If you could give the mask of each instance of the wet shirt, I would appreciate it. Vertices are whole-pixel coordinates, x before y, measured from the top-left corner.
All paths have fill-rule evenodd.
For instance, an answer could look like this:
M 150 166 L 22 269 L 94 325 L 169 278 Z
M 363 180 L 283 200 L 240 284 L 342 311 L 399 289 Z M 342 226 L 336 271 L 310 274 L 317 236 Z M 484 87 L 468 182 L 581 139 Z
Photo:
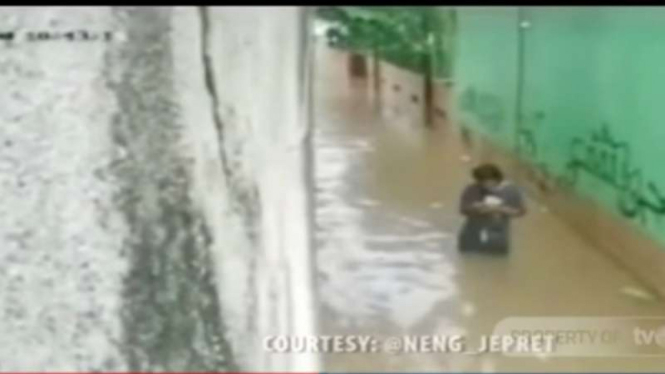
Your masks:
M 516 209 L 525 210 L 522 193 L 518 187 L 509 183 L 505 183 L 489 193 L 476 184 L 469 185 L 462 193 L 460 204 L 460 210 L 467 218 L 458 238 L 458 245 L 461 250 L 484 250 L 502 252 L 507 252 L 509 245 L 509 229 L 511 217 L 503 213 L 485 214 L 466 211 L 478 202 L 496 202 Z

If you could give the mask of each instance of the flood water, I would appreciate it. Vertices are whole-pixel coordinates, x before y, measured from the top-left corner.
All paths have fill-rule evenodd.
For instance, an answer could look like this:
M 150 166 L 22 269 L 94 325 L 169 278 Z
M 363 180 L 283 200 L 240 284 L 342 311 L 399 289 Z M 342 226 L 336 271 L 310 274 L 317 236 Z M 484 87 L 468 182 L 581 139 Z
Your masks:
M 314 148 L 315 152 L 316 250 L 322 334 L 430 335 L 435 334 L 491 334 L 496 323 L 507 317 L 524 316 L 665 316 L 665 306 L 661 301 L 646 302 L 628 297 L 619 291 L 625 287 L 644 287 L 600 251 L 591 247 L 575 232 L 532 199 L 528 200 L 529 214 L 513 226 L 513 252 L 506 258 L 458 255 L 455 235 L 462 222 L 457 209 L 458 195 L 467 182 L 471 163 L 464 161 L 465 151 L 451 125 L 429 130 L 407 117 L 380 115 L 372 98 L 371 85 L 347 77 L 346 55 L 318 45 L 316 63 Z M 657 371 L 664 367 L 662 358 L 510 358 L 498 355 L 469 356 L 449 354 L 390 355 L 386 354 L 329 354 L 325 359 L 326 371 L 349 371 Z

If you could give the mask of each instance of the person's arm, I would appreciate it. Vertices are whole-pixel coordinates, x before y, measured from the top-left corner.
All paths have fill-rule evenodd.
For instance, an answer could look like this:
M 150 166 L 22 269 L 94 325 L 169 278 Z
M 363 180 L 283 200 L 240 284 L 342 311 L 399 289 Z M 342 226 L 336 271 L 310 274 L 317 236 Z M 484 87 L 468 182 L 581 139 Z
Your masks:
M 462 194 L 460 201 L 460 212 L 462 215 L 469 216 L 473 215 L 482 214 L 489 212 L 488 207 L 479 200 L 477 195 L 472 187 L 467 187 Z
M 502 205 L 495 208 L 494 209 L 495 213 L 496 212 L 502 213 L 511 217 L 518 217 L 522 216 L 526 213 L 524 208 L 522 206 L 518 207 L 515 207 L 507 205 Z
M 491 207 L 487 205 L 482 202 L 476 202 L 472 204 L 467 208 L 467 212 L 470 214 L 485 214 L 492 213 L 492 207 Z
M 522 193 L 519 188 L 515 186 L 511 188 L 511 193 L 505 204 L 503 204 L 495 209 L 496 211 L 506 215 L 512 218 L 520 217 L 526 214 L 526 210 Z

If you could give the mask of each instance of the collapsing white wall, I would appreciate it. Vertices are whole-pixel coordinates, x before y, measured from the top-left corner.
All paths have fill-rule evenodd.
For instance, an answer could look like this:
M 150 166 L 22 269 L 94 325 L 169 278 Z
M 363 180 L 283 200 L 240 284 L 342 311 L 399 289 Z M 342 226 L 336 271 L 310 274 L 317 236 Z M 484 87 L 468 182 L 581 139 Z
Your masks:
M 215 171 L 221 167 L 225 198 L 224 214 L 220 214 L 221 206 L 206 204 L 210 215 L 217 217 L 219 228 L 214 234 L 219 236 L 214 252 L 217 260 L 220 298 L 230 342 L 240 365 L 249 370 L 289 370 L 314 371 L 318 369 L 316 357 L 303 354 L 271 355 L 263 349 L 263 338 L 268 335 L 281 334 L 301 335 L 314 333 L 315 320 L 310 245 L 310 221 L 307 188 L 307 150 L 309 94 L 309 36 L 304 9 L 295 7 L 220 7 L 210 9 L 202 14 L 204 43 L 210 77 L 207 86 L 216 107 L 215 119 L 220 141 L 221 165 L 212 167 Z
M 307 115 L 305 26 L 302 11 L 297 8 L 213 8 L 205 24 L 200 8 L 64 7 L 0 7 L 1 32 L 16 31 L 16 40 L 0 42 L 0 256 L 0 371 L 222 371 L 232 369 L 317 371 L 315 356 L 271 356 L 262 349 L 262 338 L 267 334 L 313 334 L 314 327 L 305 166 Z M 46 31 L 55 35 L 78 30 L 113 33 L 112 40 L 26 40 L 28 31 Z M 205 61 L 205 42 L 211 48 Z

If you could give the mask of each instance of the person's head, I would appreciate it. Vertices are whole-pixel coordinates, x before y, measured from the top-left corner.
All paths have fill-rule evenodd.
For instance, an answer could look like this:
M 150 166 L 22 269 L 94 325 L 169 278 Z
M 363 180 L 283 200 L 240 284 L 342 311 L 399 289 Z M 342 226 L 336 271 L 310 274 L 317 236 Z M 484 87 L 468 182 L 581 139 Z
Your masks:
M 502 171 L 496 165 L 487 163 L 479 166 L 473 169 L 472 174 L 475 181 L 486 190 L 490 190 L 498 186 L 504 179 Z

